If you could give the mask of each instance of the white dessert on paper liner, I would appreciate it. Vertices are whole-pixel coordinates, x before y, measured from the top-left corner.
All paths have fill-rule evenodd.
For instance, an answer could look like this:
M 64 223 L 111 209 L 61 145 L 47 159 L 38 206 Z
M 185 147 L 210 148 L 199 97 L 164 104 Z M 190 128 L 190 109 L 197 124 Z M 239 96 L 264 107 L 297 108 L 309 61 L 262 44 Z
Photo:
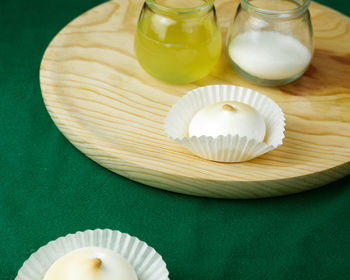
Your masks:
M 189 124 L 189 137 L 195 136 L 199 137 L 203 135 L 214 137 L 230 135 L 240 135 L 241 137 L 245 136 L 250 139 L 255 139 L 261 142 L 265 139 L 266 129 L 264 118 L 252 107 L 244 103 L 233 101 L 226 101 L 207 105 L 196 113 Z
M 169 138 L 180 144 L 196 155 L 205 159 L 222 162 L 240 162 L 250 160 L 274 149 L 281 145 L 284 137 L 284 130 L 285 120 L 283 112 L 277 104 L 270 98 L 256 91 L 246 88 L 228 85 L 213 85 L 195 89 L 184 96 L 171 108 L 166 118 L 164 127 L 165 131 Z M 196 113 L 208 105 L 223 102 L 233 102 L 245 104 L 253 108 L 257 112 L 252 119 L 257 122 L 252 126 L 244 128 L 235 121 L 230 129 L 233 134 L 204 136 L 189 136 L 189 132 L 190 124 Z M 262 141 L 260 137 L 252 137 L 246 132 L 259 126 L 258 134 L 262 134 L 263 126 L 259 116 L 263 118 L 265 125 L 266 134 Z M 203 121 L 201 124 L 209 127 L 208 122 Z M 227 128 L 230 124 L 227 123 L 223 126 Z M 247 114 L 244 110 L 239 113 Z M 249 123 L 246 118 L 244 122 Z M 220 115 L 223 112 L 220 112 L 216 115 Z M 225 119 L 230 120 L 230 117 Z
M 113 280 L 117 279 L 124 280 L 137 280 L 136 274 L 129 262 L 120 255 L 113 251 L 105 248 L 97 247 L 85 247 L 73 251 L 63 256 L 54 263 L 47 272 L 43 280 L 75 280 L 79 279 L 90 280 Z
M 87 255 L 93 257 L 88 259 L 84 266 L 76 267 L 76 271 L 72 273 L 77 277 L 68 279 L 81 279 L 88 280 L 96 278 L 87 278 L 86 271 L 94 271 L 91 277 L 98 272 L 98 265 L 102 270 L 109 269 L 104 276 L 109 277 L 116 272 L 111 266 L 123 267 L 129 272 L 128 265 L 124 266 L 125 262 L 118 257 L 119 254 L 130 265 L 137 275 L 137 280 L 169 280 L 169 273 L 166 267 L 166 264 L 160 255 L 151 247 L 137 238 L 116 230 L 104 229 L 97 229 L 95 230 L 87 230 L 83 232 L 79 232 L 62 237 L 50 242 L 36 251 L 26 260 L 16 276 L 15 280 L 33 280 L 44 279 L 45 275 L 49 277 L 51 269 L 56 270 L 53 265 L 61 259 L 66 263 L 66 260 L 76 259 L 74 263 L 82 257 L 83 261 Z M 96 248 L 88 253 L 84 249 L 92 248 Z M 62 269 L 61 265 L 58 265 L 57 270 Z M 75 269 L 70 266 L 69 270 Z M 116 277 L 112 279 L 123 279 Z M 63 280 L 67 278 L 60 278 Z M 75 258 L 79 255 L 79 258 Z

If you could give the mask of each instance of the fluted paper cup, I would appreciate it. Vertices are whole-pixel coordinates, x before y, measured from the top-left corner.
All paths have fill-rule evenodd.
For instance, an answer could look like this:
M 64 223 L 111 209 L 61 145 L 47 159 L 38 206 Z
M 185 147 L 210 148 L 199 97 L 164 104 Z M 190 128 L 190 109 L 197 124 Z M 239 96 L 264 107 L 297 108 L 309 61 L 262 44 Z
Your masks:
M 164 128 L 168 137 L 185 147 L 194 154 L 205 159 L 221 162 L 238 162 L 247 161 L 257 157 L 274 149 L 283 143 L 284 134 L 285 118 L 281 108 L 270 98 L 252 89 L 228 85 L 214 85 L 197 88 L 191 91 L 180 99 L 170 110 L 165 120 Z M 230 135 L 214 137 L 208 136 L 193 137 L 188 137 L 188 129 L 190 122 L 195 114 L 201 109 L 207 105 L 226 101 L 235 101 L 244 103 L 249 105 L 259 112 L 264 118 L 266 126 L 266 135 L 264 141 L 262 142 L 237 135 Z
M 129 235 L 115 230 L 103 229 L 105 230 L 98 229 L 94 230 L 88 230 L 83 232 L 79 232 L 62 237 L 50 242 L 36 251 L 30 257 L 23 265 L 19 271 L 15 280 L 39 280 L 43 279 L 47 271 L 54 262 L 64 255 L 74 250 L 85 247 L 100 247 L 112 250 L 124 257 L 131 265 L 135 271 L 139 280 L 168 280 L 168 271 L 165 263 L 160 255 L 151 247 L 144 242 L 135 237 Z

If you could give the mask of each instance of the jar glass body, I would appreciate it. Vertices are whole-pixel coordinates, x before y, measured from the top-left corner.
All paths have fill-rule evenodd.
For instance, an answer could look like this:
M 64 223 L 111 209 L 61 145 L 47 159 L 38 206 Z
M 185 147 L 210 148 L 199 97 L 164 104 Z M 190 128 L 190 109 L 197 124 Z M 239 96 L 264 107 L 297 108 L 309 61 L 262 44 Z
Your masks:
M 155 77 L 166 82 L 173 83 L 189 83 L 200 79 L 209 74 L 216 64 L 221 54 L 221 34 L 217 24 L 215 9 L 212 1 L 200 1 L 203 5 L 197 7 L 182 9 L 163 6 L 155 0 L 146 0 L 140 15 L 136 32 L 134 46 L 137 58 L 142 67 L 150 74 Z
M 237 9 L 236 15 L 229 29 L 227 40 L 227 54 L 234 68 L 239 75 L 251 82 L 262 85 L 275 86 L 286 84 L 295 80 L 301 76 L 306 70 L 311 60 L 313 52 L 313 36 L 311 20 L 308 8 L 310 0 L 242 0 Z

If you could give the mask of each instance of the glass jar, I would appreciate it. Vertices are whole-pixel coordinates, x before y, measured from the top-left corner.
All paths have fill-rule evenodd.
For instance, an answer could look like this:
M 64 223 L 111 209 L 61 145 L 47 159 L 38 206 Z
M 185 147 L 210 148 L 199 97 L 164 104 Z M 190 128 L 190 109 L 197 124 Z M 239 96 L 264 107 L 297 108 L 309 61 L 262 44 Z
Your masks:
M 136 32 L 134 46 L 137 58 L 142 67 L 150 74 L 155 77 L 166 82 L 173 83 L 189 83 L 200 79 L 206 76 L 211 71 L 218 61 L 221 54 L 221 33 L 218 27 L 213 0 L 146 0 L 140 15 Z
M 312 26 L 310 16 L 308 9 L 311 0 L 241 0 L 240 5 L 238 6 L 236 15 L 229 29 L 227 40 L 227 54 L 236 72 L 245 79 L 251 82 L 262 85 L 275 86 L 286 84 L 295 80 L 305 72 L 311 60 L 313 52 L 313 43 Z

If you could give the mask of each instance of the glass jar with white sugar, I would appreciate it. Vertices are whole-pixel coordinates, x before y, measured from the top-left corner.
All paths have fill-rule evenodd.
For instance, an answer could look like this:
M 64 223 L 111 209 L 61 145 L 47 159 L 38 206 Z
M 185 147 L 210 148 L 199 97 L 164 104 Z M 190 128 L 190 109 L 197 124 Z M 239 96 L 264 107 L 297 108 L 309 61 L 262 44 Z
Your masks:
M 227 40 L 227 54 L 236 72 L 248 81 L 261 85 L 274 86 L 286 84 L 295 80 L 301 76 L 307 69 L 312 57 L 313 51 L 313 43 L 312 26 L 310 16 L 308 9 L 311 0 L 241 0 L 240 5 L 238 6 L 236 15 L 229 29 Z

